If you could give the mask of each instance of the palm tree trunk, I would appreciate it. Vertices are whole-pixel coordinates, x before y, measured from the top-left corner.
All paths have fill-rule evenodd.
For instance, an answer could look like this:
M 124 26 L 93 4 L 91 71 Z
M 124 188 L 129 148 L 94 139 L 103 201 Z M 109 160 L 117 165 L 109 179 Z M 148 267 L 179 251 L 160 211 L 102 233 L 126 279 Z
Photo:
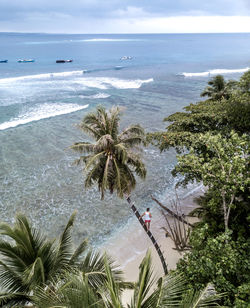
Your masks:
M 183 217 L 178 215 L 171 210 L 169 209 L 160 202 L 155 198 L 152 196 L 151 195 L 152 200 L 153 200 L 162 208 L 172 216 L 174 217 L 181 222 L 182 222 L 187 225 L 191 227 L 193 227 L 193 225 L 186 221 Z
M 149 237 L 153 244 L 160 258 L 163 268 L 165 275 L 169 274 L 168 273 L 168 271 L 166 263 L 164 257 L 160 248 L 157 242 L 153 236 L 150 230 L 148 230 L 145 224 L 143 219 L 139 217 L 141 217 L 141 216 L 135 206 L 131 201 L 131 200 L 129 196 L 127 196 L 126 199 L 135 215 L 139 221 L 141 225 Z

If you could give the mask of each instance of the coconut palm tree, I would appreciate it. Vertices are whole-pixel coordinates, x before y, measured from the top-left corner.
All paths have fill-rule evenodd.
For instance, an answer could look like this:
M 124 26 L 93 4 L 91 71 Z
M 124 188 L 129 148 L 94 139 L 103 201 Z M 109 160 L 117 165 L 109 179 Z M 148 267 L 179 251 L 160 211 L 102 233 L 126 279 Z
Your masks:
M 104 107 L 98 105 L 96 113 L 90 113 L 86 115 L 79 127 L 83 131 L 95 139 L 96 143 L 84 142 L 78 142 L 71 146 L 71 149 L 81 153 L 89 153 L 82 156 L 76 161 L 77 164 L 84 163 L 86 172 L 85 187 L 87 188 L 97 183 L 103 200 L 105 191 L 109 190 L 111 194 L 115 191 L 122 198 L 125 194 L 129 194 L 136 184 L 135 174 L 144 179 L 146 175 L 146 169 L 138 153 L 139 147 L 144 141 L 144 129 L 139 125 L 132 125 L 125 129 L 119 134 L 120 109 L 116 107 L 111 108 L 110 112 L 107 112 Z
M 223 76 L 221 75 L 217 75 L 211 79 L 208 83 L 209 87 L 208 85 L 201 94 L 201 97 L 203 97 L 207 96 L 212 99 L 217 100 L 224 98 L 228 99 L 232 90 L 236 85 L 236 82 L 231 80 L 231 81 L 226 82 Z
M 105 306 L 105 308 L 120 308 L 124 307 L 131 308 L 171 308 L 175 307 L 184 308 L 190 308 L 213 307 L 215 306 L 220 307 L 217 302 L 221 297 L 222 295 L 217 294 L 212 286 L 208 285 L 205 289 L 195 292 L 190 290 L 184 277 L 176 272 L 172 272 L 160 278 L 156 281 L 153 270 L 150 251 L 148 251 L 139 268 L 139 276 L 134 288 L 130 304 L 126 305 L 122 304 L 121 295 L 118 291 L 116 284 L 112 277 L 112 272 L 110 271 L 108 266 L 106 266 L 107 280 L 105 291 L 101 292 Z
M 114 278 L 113 273 L 106 259 L 105 268 L 107 279 L 105 285 L 99 289 L 99 298 L 93 293 L 86 282 L 80 274 L 68 274 L 62 282 L 58 281 L 53 286 L 53 288 L 49 289 L 39 288 L 34 295 L 34 302 L 38 308 L 66 307 L 71 308 L 85 308 L 89 307 L 100 308 L 169 308 L 177 307 L 182 308 L 221 307 L 216 303 L 221 296 L 216 294 L 213 288 L 209 286 L 198 292 L 189 291 L 187 283 L 181 274 L 172 273 L 160 278 L 156 281 L 152 268 L 150 251 L 148 251 L 140 266 L 138 279 L 134 286 L 130 304 L 126 304 L 122 302 L 122 293 L 124 289 L 120 287 L 120 285 Z
M 153 243 L 160 257 L 163 267 L 165 273 L 167 273 L 167 267 L 162 253 L 156 241 L 149 230 L 145 227 L 144 222 L 141 218 L 136 208 L 132 203 L 129 195 L 136 185 L 136 175 L 145 180 L 146 175 L 146 169 L 144 164 L 141 159 L 140 152 L 140 146 L 144 144 L 145 140 L 145 136 L 143 128 L 139 125 L 132 125 L 120 132 L 119 131 L 119 125 L 121 109 L 113 106 L 108 113 L 103 106 L 98 106 L 96 111 L 86 115 L 79 126 L 82 131 L 93 137 L 96 143 L 86 142 L 77 142 L 69 148 L 82 154 L 76 161 L 76 165 L 82 163 L 85 165 L 84 172 L 86 172 L 85 187 L 87 188 L 97 183 L 102 199 L 104 198 L 105 191 L 107 190 L 112 194 L 115 190 L 121 199 L 125 196 L 133 211 Z
M 117 302 L 120 301 L 120 295 L 124 289 L 132 289 L 134 285 L 131 283 L 127 283 L 117 279 L 117 275 L 111 267 L 109 258 L 105 255 L 104 260 L 104 269 L 105 281 L 102 285 L 98 284 L 98 288 L 93 289 L 89 282 L 89 276 L 80 270 L 66 273 L 63 278 L 59 277 L 47 288 L 40 287 L 36 289 L 34 294 L 32 297 L 36 307 L 41 308 L 55 307 L 80 308 L 87 308 L 91 307 L 96 308 L 105 308 L 102 291 L 107 295 L 107 288 L 110 282 L 110 277 L 112 277 L 112 286 L 116 293 L 117 298 Z
M 60 276 L 64 277 L 67 272 L 77 270 L 84 274 L 92 291 L 95 291 L 106 282 L 104 255 L 90 251 L 83 257 L 81 255 L 86 251 L 87 241 L 84 239 L 76 249 L 73 248 L 71 233 L 76 213 L 73 213 L 68 222 L 58 241 L 52 241 L 47 239 L 39 230 L 32 228 L 27 218 L 21 214 L 17 215 L 15 223 L 13 227 L 5 223 L 0 224 L 0 234 L 6 238 L 0 238 L 0 252 L 1 256 L 0 267 L 0 287 L 1 291 L 0 298 L 0 306 L 6 304 L 13 305 L 17 303 L 22 304 L 28 302 L 32 302 L 31 296 L 37 286 L 49 286 L 53 280 Z M 120 271 L 116 271 L 112 263 L 112 259 L 108 259 L 117 281 L 120 279 Z
M 80 308 L 103 308 L 103 303 L 101 299 L 94 291 L 89 285 L 87 277 L 85 276 L 79 271 L 74 273 L 66 273 L 63 280 L 61 279 L 55 280 L 47 289 L 40 287 L 37 288 L 32 299 L 36 307 L 41 308 L 55 307 Z

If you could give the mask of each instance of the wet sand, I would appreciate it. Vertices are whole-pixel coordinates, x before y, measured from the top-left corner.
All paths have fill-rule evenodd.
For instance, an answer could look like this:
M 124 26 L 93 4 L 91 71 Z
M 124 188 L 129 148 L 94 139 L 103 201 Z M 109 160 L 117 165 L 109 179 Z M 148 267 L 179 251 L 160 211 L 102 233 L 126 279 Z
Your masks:
M 102 250 L 105 250 L 120 266 L 120 267 L 124 272 L 125 281 L 137 281 L 139 272 L 139 266 L 145 255 L 148 249 L 150 249 L 152 257 L 152 263 L 156 277 L 164 276 L 164 272 L 158 255 L 146 233 L 134 216 L 124 228 L 114 235 L 108 242 L 103 245 Z M 164 256 L 169 270 L 174 269 L 178 261 L 184 253 L 181 253 L 174 249 L 175 247 L 171 238 L 166 236 L 166 234 L 162 227 L 167 227 L 165 219 L 161 213 L 160 206 L 155 204 L 155 207 L 150 229 L 162 250 Z M 180 201 L 181 208 L 182 208 L 185 215 L 197 206 L 193 199 L 204 193 L 203 189 L 199 189 L 198 191 L 195 191 Z M 126 291 L 123 295 L 123 302 L 130 302 L 131 291 Z M 191 223 L 197 221 L 197 218 L 188 217 L 187 220 Z M 164 205 L 169 205 L 169 202 L 163 202 Z

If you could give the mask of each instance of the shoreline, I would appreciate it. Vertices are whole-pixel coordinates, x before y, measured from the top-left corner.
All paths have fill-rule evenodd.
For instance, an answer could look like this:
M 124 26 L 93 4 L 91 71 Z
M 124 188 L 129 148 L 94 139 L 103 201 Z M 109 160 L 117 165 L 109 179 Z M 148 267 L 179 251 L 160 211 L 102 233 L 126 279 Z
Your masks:
M 152 243 L 135 217 L 133 218 L 120 230 L 105 242 L 103 244 L 100 248 L 101 251 L 105 251 L 113 258 L 115 262 L 124 273 L 125 281 L 135 282 L 138 278 L 139 270 L 139 266 L 145 255 L 147 250 L 150 249 L 152 258 L 152 264 L 155 276 L 158 278 L 164 275 L 164 272 L 158 255 L 154 248 Z M 185 252 L 179 252 L 173 248 L 175 247 L 173 242 L 170 237 L 166 237 L 165 232 L 161 227 L 166 226 L 165 218 L 160 211 L 160 207 L 157 206 L 159 210 L 154 212 L 150 229 L 160 246 L 166 261 L 168 268 L 168 270 L 175 269 L 178 260 L 182 257 Z M 180 205 L 184 213 L 188 213 L 197 206 L 193 199 L 204 193 L 203 187 L 200 187 L 185 195 L 184 198 L 180 199 Z M 129 302 L 131 291 L 125 291 L 123 297 L 125 302 Z M 192 223 L 199 220 L 194 217 L 188 217 L 188 221 Z M 163 204 L 169 206 L 170 202 L 163 202 Z

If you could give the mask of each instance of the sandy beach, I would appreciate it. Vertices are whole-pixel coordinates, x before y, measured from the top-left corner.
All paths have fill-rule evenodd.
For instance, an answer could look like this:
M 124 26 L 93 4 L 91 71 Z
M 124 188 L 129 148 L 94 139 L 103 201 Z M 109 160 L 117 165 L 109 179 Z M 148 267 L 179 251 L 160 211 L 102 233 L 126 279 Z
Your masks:
M 135 282 L 138 278 L 139 266 L 145 255 L 147 250 L 150 249 L 152 257 L 152 261 L 155 275 L 158 277 L 165 275 L 158 255 L 151 241 L 135 217 L 133 217 L 123 229 L 118 232 L 103 245 L 102 250 L 106 251 L 121 267 L 124 272 L 125 280 Z M 174 244 L 170 237 L 166 237 L 165 231 L 161 228 L 166 226 L 166 222 L 164 217 L 161 213 L 160 206 L 155 204 L 155 207 L 150 230 L 160 246 L 165 258 L 169 270 L 174 269 L 178 261 L 183 254 L 174 249 Z M 186 215 L 197 206 L 194 201 L 194 198 L 204 193 L 203 189 L 199 189 L 194 191 L 184 198 L 179 201 L 184 214 Z M 131 294 L 130 291 L 124 292 L 123 301 L 129 303 Z M 191 223 L 197 221 L 197 218 L 189 217 L 186 219 Z M 168 205 L 170 204 L 165 202 L 164 205 Z

